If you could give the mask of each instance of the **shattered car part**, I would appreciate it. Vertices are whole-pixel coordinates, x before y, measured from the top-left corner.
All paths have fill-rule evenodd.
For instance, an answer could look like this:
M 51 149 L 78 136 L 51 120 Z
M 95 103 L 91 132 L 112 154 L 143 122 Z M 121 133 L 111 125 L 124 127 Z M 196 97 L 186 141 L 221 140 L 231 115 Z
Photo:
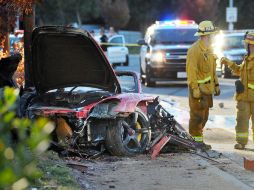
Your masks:
M 247 170 L 253 171 L 254 173 L 254 160 L 251 160 L 244 157 L 244 168 Z
M 148 107 L 148 111 L 150 123 L 152 130 L 152 137 L 153 139 L 147 149 L 151 151 L 152 159 L 155 159 L 156 157 L 160 152 L 166 145 L 176 146 L 178 148 L 188 150 L 202 150 L 205 148 L 199 143 L 195 142 L 191 135 L 175 120 L 173 115 L 172 115 L 161 105 L 158 97 L 152 102 L 154 103 L 150 103 Z
M 141 87 L 137 73 L 131 72 L 121 72 L 117 73 L 113 70 L 103 52 L 88 32 L 69 27 L 52 26 L 50 27 L 39 27 L 34 30 L 32 36 L 32 62 L 26 65 L 25 71 L 28 78 L 25 84 L 31 84 L 25 90 L 21 97 L 20 112 L 22 116 L 32 119 L 39 117 L 45 117 L 56 124 L 56 129 L 52 135 L 55 142 L 53 147 L 67 154 L 71 152 L 91 156 L 89 151 L 93 149 L 97 154 L 104 151 L 101 147 L 105 147 L 112 155 L 123 156 L 130 156 L 144 152 L 150 141 L 151 131 L 147 114 L 147 103 L 153 101 L 153 97 L 147 95 L 141 94 Z M 125 80 L 117 80 L 121 78 L 130 79 L 128 84 Z

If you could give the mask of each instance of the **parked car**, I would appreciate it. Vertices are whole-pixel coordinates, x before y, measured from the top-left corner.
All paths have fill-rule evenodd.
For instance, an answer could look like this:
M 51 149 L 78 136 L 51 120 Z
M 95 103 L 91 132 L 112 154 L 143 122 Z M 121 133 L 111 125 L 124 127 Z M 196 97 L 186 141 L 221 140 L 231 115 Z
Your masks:
M 186 57 L 188 48 L 198 39 L 194 35 L 197 30 L 198 26 L 194 21 L 190 20 L 176 20 L 172 21 L 157 21 L 147 29 L 144 40 L 140 40 L 138 43 L 141 45 L 140 54 L 140 71 L 142 79 L 142 82 L 149 86 L 155 86 L 157 81 L 169 81 L 173 82 L 178 81 L 186 81 L 187 77 L 186 70 Z
M 126 155 L 130 156 L 144 151 L 150 141 L 151 135 L 151 131 L 147 115 L 147 106 L 148 102 L 153 101 L 153 97 L 141 93 L 141 86 L 139 82 L 139 78 L 136 73 L 128 72 L 123 72 L 115 73 L 101 49 L 88 32 L 84 32 L 76 28 L 56 27 L 39 27 L 34 30 L 32 36 L 32 61 L 25 70 L 28 76 L 30 84 L 26 89 L 20 99 L 20 113 L 24 116 L 28 117 L 32 119 L 39 117 L 46 117 L 55 123 L 56 128 L 53 137 L 59 146 L 70 147 L 78 147 L 80 151 L 85 151 L 89 147 L 104 147 L 113 155 L 121 156 Z
M 105 52 L 108 59 L 110 63 L 113 67 L 118 66 L 128 66 L 129 64 L 129 51 L 127 47 L 125 45 L 125 39 L 123 35 L 114 35 L 108 39 L 107 51 Z M 96 35 L 95 39 L 100 45 L 100 40 L 98 35 L 97 37 Z
M 244 38 L 245 32 L 241 31 L 242 32 L 234 31 L 236 32 L 231 32 L 221 33 L 216 36 L 215 40 L 214 51 L 218 58 L 216 70 L 218 75 L 220 75 L 224 78 L 228 78 L 232 77 L 232 75 L 231 71 L 227 66 L 223 65 L 221 65 L 219 61 L 221 57 L 226 57 L 232 61 L 238 64 L 241 64 L 243 60 L 244 56 L 247 52 L 244 46 Z

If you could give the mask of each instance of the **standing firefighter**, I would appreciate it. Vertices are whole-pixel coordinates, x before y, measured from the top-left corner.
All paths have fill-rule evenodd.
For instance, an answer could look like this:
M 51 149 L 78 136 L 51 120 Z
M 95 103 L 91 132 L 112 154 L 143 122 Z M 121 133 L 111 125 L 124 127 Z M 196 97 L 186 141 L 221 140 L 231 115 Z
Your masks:
M 204 144 L 207 149 L 211 149 L 211 146 L 203 143 L 203 129 L 208 119 L 209 112 L 209 108 L 213 107 L 213 95 L 220 96 L 220 90 L 217 76 L 216 75 L 216 61 L 217 57 L 213 54 L 211 46 L 212 42 L 212 36 L 218 32 L 211 21 L 203 21 L 198 25 L 198 30 L 195 35 L 201 38 L 191 46 L 188 51 L 187 56 L 187 65 L 186 67 L 187 71 L 187 75 L 189 90 L 190 121 L 189 122 L 189 133 L 194 137 L 195 141 Z
M 221 63 L 227 65 L 232 71 L 235 75 L 240 76 L 240 80 L 235 81 L 236 89 L 235 98 L 237 102 L 236 109 L 237 107 L 237 117 L 236 119 L 237 123 L 235 128 L 236 132 L 236 138 L 237 144 L 235 144 L 235 149 L 244 149 L 246 144 L 248 143 L 248 139 L 249 133 L 248 134 L 249 126 L 249 120 L 251 116 L 252 122 L 252 129 L 254 133 L 254 131 L 254 32 L 250 33 L 246 33 L 245 38 L 245 43 L 248 54 L 244 58 L 242 65 L 237 65 L 236 63 L 232 62 L 226 58 L 221 58 Z M 253 135 L 254 140 L 254 134 Z

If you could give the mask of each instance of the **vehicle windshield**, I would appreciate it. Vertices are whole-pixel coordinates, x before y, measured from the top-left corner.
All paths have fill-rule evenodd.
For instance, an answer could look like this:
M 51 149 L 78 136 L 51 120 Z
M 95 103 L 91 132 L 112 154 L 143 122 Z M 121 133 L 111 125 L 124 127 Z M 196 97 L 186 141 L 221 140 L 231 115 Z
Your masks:
M 123 75 L 121 76 L 117 76 L 118 79 L 121 86 L 121 88 L 123 92 L 135 92 L 136 88 L 136 86 L 135 81 L 133 76 L 127 75 Z
M 224 46 L 223 44 L 224 47 L 222 47 L 226 50 L 234 48 L 244 48 L 244 44 L 243 39 L 244 41 L 244 36 L 225 36 L 224 39 L 224 44 L 223 42 Z
M 197 40 L 197 37 L 193 35 L 195 34 L 197 30 L 195 29 L 158 29 L 156 30 L 155 30 L 151 40 L 152 40 L 153 43 L 158 44 L 177 44 L 186 43 L 191 44 Z

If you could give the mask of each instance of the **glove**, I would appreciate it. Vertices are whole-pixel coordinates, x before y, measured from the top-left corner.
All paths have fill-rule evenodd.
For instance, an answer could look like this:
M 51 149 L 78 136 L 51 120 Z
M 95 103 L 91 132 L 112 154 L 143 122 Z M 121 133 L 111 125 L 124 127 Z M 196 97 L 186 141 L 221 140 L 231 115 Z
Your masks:
M 236 80 L 235 83 L 236 90 L 237 94 L 240 94 L 244 92 L 244 86 L 242 82 L 240 80 Z
M 219 85 L 218 85 L 216 86 L 215 87 L 215 91 L 214 95 L 217 96 L 219 96 L 221 92 L 220 89 Z
M 224 57 L 222 57 L 220 61 L 220 63 L 226 65 L 231 66 L 232 64 L 232 63 L 228 58 Z
M 193 89 L 193 90 L 192 94 L 193 92 L 193 97 L 197 99 L 201 98 L 201 93 L 199 88 L 197 88 Z

